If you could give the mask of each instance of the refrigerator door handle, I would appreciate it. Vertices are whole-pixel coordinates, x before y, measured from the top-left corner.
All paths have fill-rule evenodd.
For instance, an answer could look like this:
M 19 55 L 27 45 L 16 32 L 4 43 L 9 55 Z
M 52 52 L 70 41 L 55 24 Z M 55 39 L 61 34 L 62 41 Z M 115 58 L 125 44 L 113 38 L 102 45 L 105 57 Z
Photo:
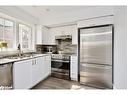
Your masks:
M 91 64 L 81 64 L 81 66 L 88 68 L 86 67 L 98 68 L 102 68 L 106 69 L 107 67 L 107 69 L 111 67 L 111 65 L 103 65 Z

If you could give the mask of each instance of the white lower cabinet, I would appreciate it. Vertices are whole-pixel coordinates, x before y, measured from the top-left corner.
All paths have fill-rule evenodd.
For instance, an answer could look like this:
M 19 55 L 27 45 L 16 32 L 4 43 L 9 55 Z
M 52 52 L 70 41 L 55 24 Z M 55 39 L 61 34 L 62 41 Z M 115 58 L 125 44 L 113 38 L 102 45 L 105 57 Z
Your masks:
M 51 56 L 45 56 L 45 62 L 44 60 L 45 64 L 44 66 L 45 68 L 44 67 L 45 76 L 46 77 L 51 74 Z
M 78 81 L 78 60 L 77 56 L 71 56 L 71 73 L 70 74 L 71 80 Z
M 44 75 L 43 71 L 44 67 L 44 57 L 37 57 L 39 58 L 32 59 L 32 86 L 34 86 L 35 85 L 43 79 L 44 79 Z
M 49 75 L 51 74 L 51 56 L 43 56 L 41 57 L 35 58 L 22 61 L 16 62 L 14 63 L 13 68 L 13 83 L 14 89 L 28 89 L 34 86 L 38 83 L 43 80 Z
M 22 61 L 16 62 L 13 64 L 13 85 L 14 89 L 27 89 L 31 87 L 31 70 L 32 72 L 31 68 L 32 64 L 32 60 L 26 60 Z
M 78 30 L 77 25 L 73 25 L 71 30 L 72 32 L 72 44 L 77 45 L 78 43 Z

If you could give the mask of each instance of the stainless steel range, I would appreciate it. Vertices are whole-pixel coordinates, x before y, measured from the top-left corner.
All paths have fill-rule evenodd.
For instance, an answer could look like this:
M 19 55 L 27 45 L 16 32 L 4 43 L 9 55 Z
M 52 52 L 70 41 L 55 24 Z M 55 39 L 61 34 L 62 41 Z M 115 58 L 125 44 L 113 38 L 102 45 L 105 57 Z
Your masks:
M 60 54 L 52 54 L 51 64 L 52 70 L 51 75 L 54 77 L 65 79 L 70 79 L 70 55 Z

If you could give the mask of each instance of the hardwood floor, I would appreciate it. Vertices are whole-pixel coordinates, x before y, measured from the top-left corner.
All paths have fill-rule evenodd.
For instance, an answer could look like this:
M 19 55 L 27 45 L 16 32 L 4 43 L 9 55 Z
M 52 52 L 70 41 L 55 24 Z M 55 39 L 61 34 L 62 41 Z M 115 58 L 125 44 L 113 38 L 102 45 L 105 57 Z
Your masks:
M 48 78 L 38 84 L 34 87 L 31 89 L 57 89 L 55 90 L 60 89 L 72 89 L 76 90 L 81 89 L 96 89 L 91 87 L 90 87 L 79 84 L 78 82 L 66 80 L 61 79 L 52 77 L 48 77 Z

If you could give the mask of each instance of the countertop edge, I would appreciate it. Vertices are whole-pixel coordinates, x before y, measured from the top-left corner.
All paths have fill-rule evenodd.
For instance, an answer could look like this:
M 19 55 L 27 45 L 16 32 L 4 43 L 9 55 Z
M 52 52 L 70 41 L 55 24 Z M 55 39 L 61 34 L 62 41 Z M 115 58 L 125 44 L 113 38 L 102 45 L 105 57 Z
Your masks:
M 12 63 L 25 60 L 32 59 L 45 56 L 52 56 L 49 54 L 38 54 L 40 55 L 30 57 L 18 59 L 11 59 L 8 61 L 6 61 L 4 62 L 5 61 L 1 62 L 0 60 L 0 65 L 2 65 Z

